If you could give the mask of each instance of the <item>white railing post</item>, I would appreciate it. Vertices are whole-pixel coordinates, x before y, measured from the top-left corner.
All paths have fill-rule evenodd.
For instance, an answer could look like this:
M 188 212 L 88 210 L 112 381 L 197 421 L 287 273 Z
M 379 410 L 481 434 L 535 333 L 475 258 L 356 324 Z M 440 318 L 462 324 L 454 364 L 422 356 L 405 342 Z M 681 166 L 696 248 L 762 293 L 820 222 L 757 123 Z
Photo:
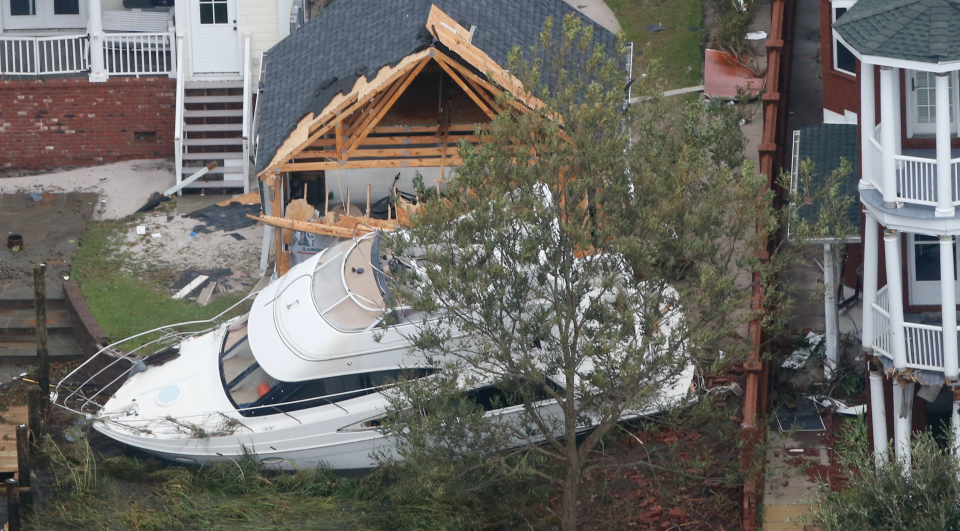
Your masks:
M 243 71 L 242 139 L 243 145 L 242 151 L 243 161 L 242 171 L 244 186 L 244 193 L 250 193 L 249 173 L 250 131 L 250 103 L 251 95 L 250 91 L 251 75 L 250 45 L 251 41 L 251 33 L 244 33 L 244 40 Z
M 894 136 L 895 142 L 895 151 L 896 155 L 903 155 L 902 148 L 902 115 L 900 111 L 901 93 L 901 68 L 892 68 L 894 81 L 893 82 L 894 97 L 897 107 L 897 111 L 894 115 L 894 125 L 896 133 Z
M 951 122 L 949 99 L 949 73 L 939 73 L 935 75 L 936 83 L 936 164 L 937 186 L 937 206 L 935 212 L 936 217 L 953 217 L 955 210 L 953 204 L 951 153 L 951 140 L 950 136 Z
M 175 132 L 174 136 L 175 150 L 175 163 L 176 181 L 179 185 L 182 179 L 183 163 L 183 148 L 182 143 L 183 121 L 184 92 L 185 82 L 183 59 L 183 36 L 177 36 L 175 43 L 176 62 L 177 66 L 175 103 L 176 107 L 175 112 Z
M 861 66 L 860 87 L 861 109 L 860 117 L 861 133 L 861 149 L 862 157 L 860 186 L 866 188 L 875 188 L 876 176 L 873 155 L 874 153 L 870 141 L 876 125 L 875 100 L 875 78 L 874 65 L 862 62 Z M 870 307 L 865 304 L 865 308 Z
M 177 56 L 176 42 L 177 43 L 176 29 L 172 21 L 171 22 L 168 27 L 169 36 L 168 36 L 171 53 L 170 54 L 171 58 L 170 71 L 169 73 L 170 77 L 178 77 L 179 73 L 179 64 L 180 62 Z M 162 54 L 162 51 L 158 51 L 158 54 Z
M 866 212 L 863 239 L 864 260 L 863 267 L 863 315 L 861 344 L 865 352 L 872 352 L 872 347 L 874 336 L 874 313 L 872 306 L 877 300 L 879 248 L 879 222 L 871 215 Z
M 900 243 L 899 232 L 888 229 L 884 231 L 885 258 L 887 275 L 887 292 L 890 316 L 891 348 L 895 366 L 898 371 L 906 371 L 906 346 L 904 325 Z
M 89 81 L 94 82 L 105 82 L 109 77 L 104 65 L 104 34 L 102 26 L 102 9 L 100 0 L 88 0 L 88 8 L 89 12 L 87 29 L 90 36 L 90 65 L 91 69 L 89 77 Z
M 941 235 L 940 239 L 941 297 L 942 310 L 944 377 L 948 383 L 956 382 L 960 373 L 960 364 L 958 364 L 958 347 L 955 282 L 954 273 L 954 254 L 953 237 Z
M 880 71 L 881 77 L 880 89 L 881 95 L 881 134 L 883 201 L 885 207 L 892 208 L 897 207 L 897 171 L 895 158 L 896 154 L 896 135 L 900 132 L 895 130 L 896 121 L 895 116 L 898 112 L 899 102 L 895 101 L 894 70 L 889 67 L 881 67 Z

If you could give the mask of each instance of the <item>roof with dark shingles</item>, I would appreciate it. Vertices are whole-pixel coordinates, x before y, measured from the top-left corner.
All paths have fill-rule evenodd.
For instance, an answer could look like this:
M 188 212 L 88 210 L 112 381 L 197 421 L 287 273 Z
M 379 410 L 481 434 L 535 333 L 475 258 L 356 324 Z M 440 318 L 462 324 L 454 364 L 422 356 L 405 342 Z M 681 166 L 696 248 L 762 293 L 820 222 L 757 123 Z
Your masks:
M 848 220 L 859 232 L 860 222 L 860 208 L 858 187 L 859 177 L 858 150 L 859 145 L 857 125 L 849 124 L 821 124 L 800 129 L 799 161 L 810 159 L 814 164 L 809 193 L 815 196 L 825 185 L 829 178 L 840 165 L 841 157 L 850 163 L 851 171 L 839 185 L 841 195 L 855 199 L 848 210 Z M 801 208 L 798 213 L 800 217 L 812 223 L 816 223 L 816 218 L 819 214 L 819 205 L 812 205 L 817 208 Z
M 832 25 L 844 40 L 861 54 L 922 62 L 934 63 L 960 60 L 960 33 L 955 32 L 960 25 L 960 2 L 953 0 L 860 0 Z
M 509 52 L 517 45 L 525 50 L 538 43 L 546 17 L 552 17 L 559 23 L 569 13 L 594 26 L 594 42 L 613 50 L 615 36 L 560 0 L 337 0 L 313 19 L 269 50 L 265 61 L 261 99 L 257 172 L 263 171 L 300 120 L 310 112 L 319 113 L 338 93 L 349 92 L 360 75 L 371 79 L 383 67 L 397 65 L 404 57 L 435 44 L 426 27 L 427 17 L 433 3 L 464 27 L 477 26 L 472 43 L 502 66 L 506 66 Z

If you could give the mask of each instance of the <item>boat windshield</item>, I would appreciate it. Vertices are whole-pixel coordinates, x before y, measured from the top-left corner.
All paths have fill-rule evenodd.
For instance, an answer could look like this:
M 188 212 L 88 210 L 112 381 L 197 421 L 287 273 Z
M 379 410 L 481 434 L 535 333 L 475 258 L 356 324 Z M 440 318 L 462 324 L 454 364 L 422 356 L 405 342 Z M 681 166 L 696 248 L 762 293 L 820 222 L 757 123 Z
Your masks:
M 326 321 L 336 328 L 343 331 L 356 331 L 365 330 L 382 316 L 387 305 L 383 283 L 378 282 L 377 276 L 381 274 L 377 252 L 378 234 L 358 240 L 348 240 L 326 250 L 318 263 L 313 276 L 313 297 L 317 308 Z
M 221 379 L 225 390 L 236 407 L 243 408 L 252 405 L 277 384 L 277 380 L 269 376 L 259 365 L 251 351 L 247 335 L 246 322 L 239 326 L 230 327 L 237 329 L 228 331 L 220 357 L 220 365 Z

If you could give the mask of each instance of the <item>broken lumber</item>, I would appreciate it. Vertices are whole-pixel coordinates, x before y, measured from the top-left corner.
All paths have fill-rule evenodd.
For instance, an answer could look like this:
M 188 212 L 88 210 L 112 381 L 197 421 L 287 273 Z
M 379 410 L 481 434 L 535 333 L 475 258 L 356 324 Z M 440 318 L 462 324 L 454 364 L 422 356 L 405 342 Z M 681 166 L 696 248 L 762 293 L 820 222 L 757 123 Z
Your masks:
M 374 228 L 358 224 L 350 227 L 313 222 L 309 222 L 285 219 L 272 216 L 255 216 L 248 214 L 247 216 L 264 224 L 284 229 L 321 235 L 342 238 L 351 238 L 364 235 L 374 231 Z
M 203 275 L 199 275 L 192 281 L 186 286 L 176 293 L 173 297 L 174 300 L 178 300 L 184 298 L 207 280 L 209 279 L 209 276 Z

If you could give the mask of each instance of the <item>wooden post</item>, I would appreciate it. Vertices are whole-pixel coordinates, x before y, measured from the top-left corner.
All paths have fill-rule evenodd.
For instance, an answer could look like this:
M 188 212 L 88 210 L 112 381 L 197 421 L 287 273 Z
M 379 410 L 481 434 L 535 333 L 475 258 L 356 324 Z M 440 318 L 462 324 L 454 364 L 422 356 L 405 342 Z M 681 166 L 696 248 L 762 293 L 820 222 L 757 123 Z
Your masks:
M 47 319 L 45 285 L 45 264 L 40 264 L 34 267 L 34 283 L 36 318 L 36 325 L 38 368 L 38 378 L 39 388 L 44 396 L 49 396 L 49 373 L 50 369 L 48 351 Z
M 28 489 L 30 488 L 30 462 L 29 439 L 29 434 L 28 427 L 23 424 L 18 424 L 16 428 L 16 442 L 18 465 L 19 486 Z
M 43 395 L 39 389 L 28 389 L 28 423 L 29 429 L 35 440 L 39 440 L 42 430 L 42 405 Z
M 367 184 L 366 195 L 366 217 L 369 218 L 371 213 L 371 184 Z
M 344 205 L 344 214 L 349 216 L 351 214 L 349 210 L 349 209 L 351 202 L 351 190 L 348 186 L 346 202 Z
M 7 531 L 21 531 L 20 507 L 19 500 L 19 488 L 16 479 L 10 478 L 5 481 L 8 505 L 7 514 L 8 522 Z

